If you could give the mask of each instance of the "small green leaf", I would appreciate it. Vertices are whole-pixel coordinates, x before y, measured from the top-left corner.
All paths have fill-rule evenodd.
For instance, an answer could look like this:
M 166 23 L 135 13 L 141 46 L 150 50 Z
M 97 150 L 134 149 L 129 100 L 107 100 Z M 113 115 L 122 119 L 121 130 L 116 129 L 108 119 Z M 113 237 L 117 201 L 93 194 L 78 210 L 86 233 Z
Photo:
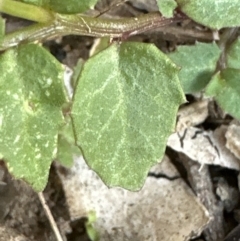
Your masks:
M 240 69 L 240 39 L 238 38 L 239 39 L 235 40 L 227 50 L 226 53 L 226 64 L 228 68 L 231 68 Z
M 75 13 L 81 13 L 94 7 L 96 4 L 98 0 L 70 0 L 66 1 L 62 0 L 20 0 L 23 2 L 35 5 L 40 6 L 51 9 L 52 10 L 59 13 L 70 13 L 68 14 Z
M 177 7 L 177 4 L 175 0 L 157 0 L 157 5 L 158 3 L 159 10 L 162 14 L 165 17 L 169 18 L 173 17 L 175 8 Z
M 192 19 L 199 23 L 214 29 L 220 29 L 226 27 L 235 27 L 240 26 L 240 20 L 239 16 L 240 2 L 239 0 L 200 0 L 177 0 L 177 2 L 182 12 L 183 12 Z
M 162 157 L 164 153 L 168 137 L 174 129 L 177 111 L 180 104 L 184 102 L 185 98 L 180 85 L 178 77 L 178 69 L 168 57 L 161 52 L 153 44 L 136 43 L 130 42 L 119 45 L 114 43 L 108 48 L 90 58 L 84 65 L 75 93 L 72 110 L 72 117 L 78 145 L 81 146 L 85 159 L 90 167 L 97 172 L 104 182 L 109 186 L 119 186 L 131 190 L 137 190 L 141 188 L 144 182 L 150 167 L 159 161 Z
M 80 156 L 81 154 L 81 152 L 79 148 L 75 145 L 75 141 L 72 124 L 70 118 L 66 118 L 66 123 L 61 129 L 58 138 L 58 149 L 57 160 L 63 165 L 67 167 L 71 167 L 73 164 L 73 157 L 76 156 Z
M 34 187 L 35 191 L 42 191 L 47 182 L 50 165 L 57 152 L 57 139 L 59 126 L 63 124 L 63 118 L 61 110 L 62 105 L 67 101 L 63 81 L 63 69 L 60 63 L 54 58 L 43 48 L 37 45 L 29 44 L 13 49 L 7 51 L 0 56 L 0 70 L 1 74 L 0 81 L 0 94 L 1 98 L 0 107 L 0 156 L 3 156 L 9 168 L 9 171 L 17 178 L 22 178 Z
M 234 69 L 226 69 L 219 73 L 218 73 L 214 76 L 209 84 L 206 89 L 206 95 L 210 96 L 214 96 L 219 105 L 227 112 L 237 119 L 240 119 L 240 110 L 239 106 L 240 100 L 240 70 Z
M 88 236 L 89 237 L 91 241 L 98 241 L 99 239 L 99 234 L 96 229 L 95 229 L 93 225 L 96 221 L 97 220 L 96 213 L 94 211 L 90 211 L 88 214 L 88 220 L 85 224 L 85 226 Z
M 56 158 L 58 162 L 62 164 L 64 166 L 68 168 L 72 167 L 73 163 L 73 159 L 74 155 L 79 156 L 82 154 L 74 154 L 77 153 L 81 153 L 79 149 L 75 145 L 75 149 L 73 145 L 73 144 L 68 142 L 68 141 L 63 135 L 59 135 L 58 140 L 58 149 L 57 158 Z
M 217 62 L 220 56 L 220 50 L 215 43 L 210 44 L 204 43 L 197 43 L 193 46 L 179 46 L 175 52 L 169 54 L 170 59 L 178 65 L 181 69 L 179 76 L 183 89 L 185 93 L 192 93 L 200 91 L 207 85 L 211 78 L 215 70 Z

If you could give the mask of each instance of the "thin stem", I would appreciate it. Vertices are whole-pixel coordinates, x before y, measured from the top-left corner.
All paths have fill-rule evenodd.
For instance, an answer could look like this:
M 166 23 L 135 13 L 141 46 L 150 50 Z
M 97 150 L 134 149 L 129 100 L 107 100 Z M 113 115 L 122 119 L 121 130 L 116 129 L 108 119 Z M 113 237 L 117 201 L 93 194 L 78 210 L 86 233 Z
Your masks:
M 55 20 L 48 23 L 39 24 L 35 24 L 31 26 L 23 28 L 23 29 L 6 35 L 3 40 L 0 44 L 0 50 L 3 50 L 13 46 L 17 45 L 22 42 L 43 41 L 47 39 L 51 39 L 59 36 L 72 35 L 80 35 L 96 37 L 103 37 L 118 38 L 125 39 L 130 36 L 139 34 L 148 30 L 167 25 L 173 22 L 175 22 L 183 19 L 185 17 L 170 18 L 168 19 L 161 16 L 160 13 L 149 13 L 137 17 L 117 19 L 94 18 L 92 17 L 80 15 L 72 15 L 54 14 Z
M 53 230 L 56 237 L 57 241 L 63 241 L 63 239 L 58 228 L 53 216 L 50 209 L 47 204 L 44 196 L 42 192 L 39 192 L 38 195 L 40 201 L 43 207 L 48 219 Z
M 74 15 L 58 15 L 58 23 L 61 27 L 58 29 L 63 33 L 68 31 L 77 34 L 96 37 L 102 37 L 121 38 L 126 35 L 135 35 L 154 28 L 170 24 L 175 20 L 173 19 L 168 19 L 161 16 L 160 13 L 149 13 L 136 17 L 117 19 L 94 18 L 86 16 Z
M 10 0 L 0 0 L 0 12 L 2 12 L 13 16 L 18 17 L 37 22 L 44 23 L 52 21 L 54 19 L 54 15 L 49 11 L 43 8 L 36 6 L 16 1 Z

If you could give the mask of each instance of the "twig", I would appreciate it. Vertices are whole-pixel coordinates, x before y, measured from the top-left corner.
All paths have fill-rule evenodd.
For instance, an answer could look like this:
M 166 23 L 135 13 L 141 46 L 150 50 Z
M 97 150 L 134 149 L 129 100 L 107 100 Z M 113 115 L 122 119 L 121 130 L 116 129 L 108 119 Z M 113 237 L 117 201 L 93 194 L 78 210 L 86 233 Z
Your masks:
M 48 206 L 44 197 L 43 193 L 41 192 L 39 192 L 38 195 L 41 203 L 47 216 L 52 228 L 57 239 L 57 241 L 63 241 L 62 237 L 55 221 L 52 215 L 51 211 Z

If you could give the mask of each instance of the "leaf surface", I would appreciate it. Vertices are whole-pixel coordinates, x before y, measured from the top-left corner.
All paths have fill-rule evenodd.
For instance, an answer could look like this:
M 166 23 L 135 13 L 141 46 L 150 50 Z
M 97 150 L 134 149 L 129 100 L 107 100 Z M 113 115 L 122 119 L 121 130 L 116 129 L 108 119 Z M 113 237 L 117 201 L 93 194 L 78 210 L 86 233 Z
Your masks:
M 153 44 L 135 43 L 124 43 L 120 45 L 114 43 L 108 48 L 95 55 L 86 62 L 81 73 L 74 97 L 72 111 L 72 117 L 78 144 L 82 149 L 85 159 L 90 167 L 97 172 L 104 182 L 109 186 L 119 186 L 131 190 L 137 190 L 141 188 L 151 166 L 161 159 L 164 153 L 168 137 L 174 129 L 177 111 L 180 104 L 184 102 L 185 98 L 180 85 L 178 77 L 178 69 L 168 57 L 161 52 Z
M 181 11 L 185 13 L 189 17 L 197 22 L 214 29 L 220 29 L 226 27 L 233 27 L 240 26 L 240 20 L 239 16 L 240 2 L 239 0 L 200 0 L 202 1 L 196 0 L 177 0 L 178 6 L 180 7 Z
M 73 157 L 76 156 L 81 156 L 81 152 L 79 148 L 75 145 L 75 140 L 72 125 L 71 120 L 70 118 L 66 118 L 66 123 L 61 129 L 59 133 L 58 140 L 58 147 L 57 160 L 63 165 L 70 168 L 73 164 Z
M 176 51 L 171 53 L 168 55 L 172 60 L 174 62 L 181 68 L 179 76 L 183 89 L 185 93 L 192 93 L 200 91 L 207 85 L 211 78 L 215 70 L 217 62 L 220 56 L 220 50 L 216 44 L 214 43 L 209 44 L 205 43 L 196 43 L 196 45 L 190 46 L 179 46 Z
M 158 3 L 159 10 L 163 16 L 169 18 L 173 17 L 175 8 L 177 7 L 177 4 L 175 0 L 157 0 L 157 5 Z
M 0 56 L 0 70 L 1 74 L 0 81 L 0 93 L 1 97 L 0 108 L 0 154 L 7 163 L 10 171 L 16 178 L 22 178 L 34 187 L 35 191 L 42 191 L 47 182 L 50 165 L 57 152 L 57 139 L 59 126 L 63 124 L 63 119 L 61 109 L 62 105 L 67 101 L 63 83 L 63 67 L 44 49 L 38 45 L 29 44 L 13 49 L 7 51 Z
M 240 70 L 236 69 L 232 69 L 228 68 L 218 73 L 214 76 L 209 84 L 206 89 L 206 94 L 209 96 L 214 96 L 219 105 L 227 112 L 237 119 L 240 119 L 240 110 L 239 106 L 240 100 Z
M 235 40 L 227 50 L 226 53 L 226 64 L 228 68 L 231 68 L 240 69 L 240 40 L 239 38 Z

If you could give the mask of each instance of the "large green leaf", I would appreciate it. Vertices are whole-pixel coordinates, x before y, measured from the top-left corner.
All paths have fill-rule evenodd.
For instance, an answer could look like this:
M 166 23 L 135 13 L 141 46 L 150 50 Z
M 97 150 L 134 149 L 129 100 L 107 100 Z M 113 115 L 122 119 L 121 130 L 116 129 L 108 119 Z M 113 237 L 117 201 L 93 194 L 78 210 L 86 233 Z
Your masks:
M 109 186 L 119 186 L 131 190 L 138 190 L 143 184 L 150 167 L 163 157 L 168 136 L 174 129 L 177 111 L 179 106 L 185 99 L 178 78 L 178 69 L 173 62 L 152 44 L 137 43 L 133 43 L 113 44 L 108 48 L 90 58 L 84 65 L 75 93 L 72 110 L 72 117 L 77 139 L 77 144 L 82 148 L 85 159 L 90 167 L 97 172 L 104 182 Z
M 66 1 L 62 0 L 20 0 L 23 2 L 31 4 L 48 8 L 56 12 L 63 13 L 81 13 L 86 11 L 95 6 L 98 0 L 70 0 Z
M 59 63 L 44 49 L 38 45 L 29 44 L 8 51 L 0 56 L 0 94 L 1 98 L 0 105 L 0 155 L 4 157 L 11 173 L 17 178 L 22 178 L 32 185 L 34 189 L 38 191 L 43 190 L 47 182 L 49 169 L 52 159 L 56 157 L 57 151 L 57 140 L 59 127 L 63 122 L 61 107 L 67 101 L 63 83 L 63 69 Z
M 175 8 L 177 7 L 177 4 L 175 0 L 157 0 L 157 5 L 158 3 L 159 10 L 164 17 L 169 17 L 167 18 L 173 17 Z
M 199 23 L 214 29 L 220 29 L 226 27 L 233 27 L 240 26 L 240 20 L 239 16 L 240 2 L 239 0 L 230 0 L 232 1 L 226 0 L 176 0 L 181 10 L 192 19 Z
M 217 62 L 220 56 L 220 50 L 216 44 L 214 43 L 209 44 L 205 43 L 197 43 L 193 46 L 179 46 L 176 51 L 169 54 L 170 59 L 182 68 L 181 69 L 179 76 L 183 89 L 185 93 L 191 93 L 201 91 L 207 85 L 211 78 L 215 70 Z
M 213 78 L 209 84 L 206 89 L 206 94 L 209 96 L 213 96 L 221 107 L 227 112 L 238 119 L 240 119 L 240 110 L 239 106 L 240 100 L 240 70 L 236 69 L 232 69 L 228 68 L 230 69 L 226 69 L 221 72 L 217 73 Z

